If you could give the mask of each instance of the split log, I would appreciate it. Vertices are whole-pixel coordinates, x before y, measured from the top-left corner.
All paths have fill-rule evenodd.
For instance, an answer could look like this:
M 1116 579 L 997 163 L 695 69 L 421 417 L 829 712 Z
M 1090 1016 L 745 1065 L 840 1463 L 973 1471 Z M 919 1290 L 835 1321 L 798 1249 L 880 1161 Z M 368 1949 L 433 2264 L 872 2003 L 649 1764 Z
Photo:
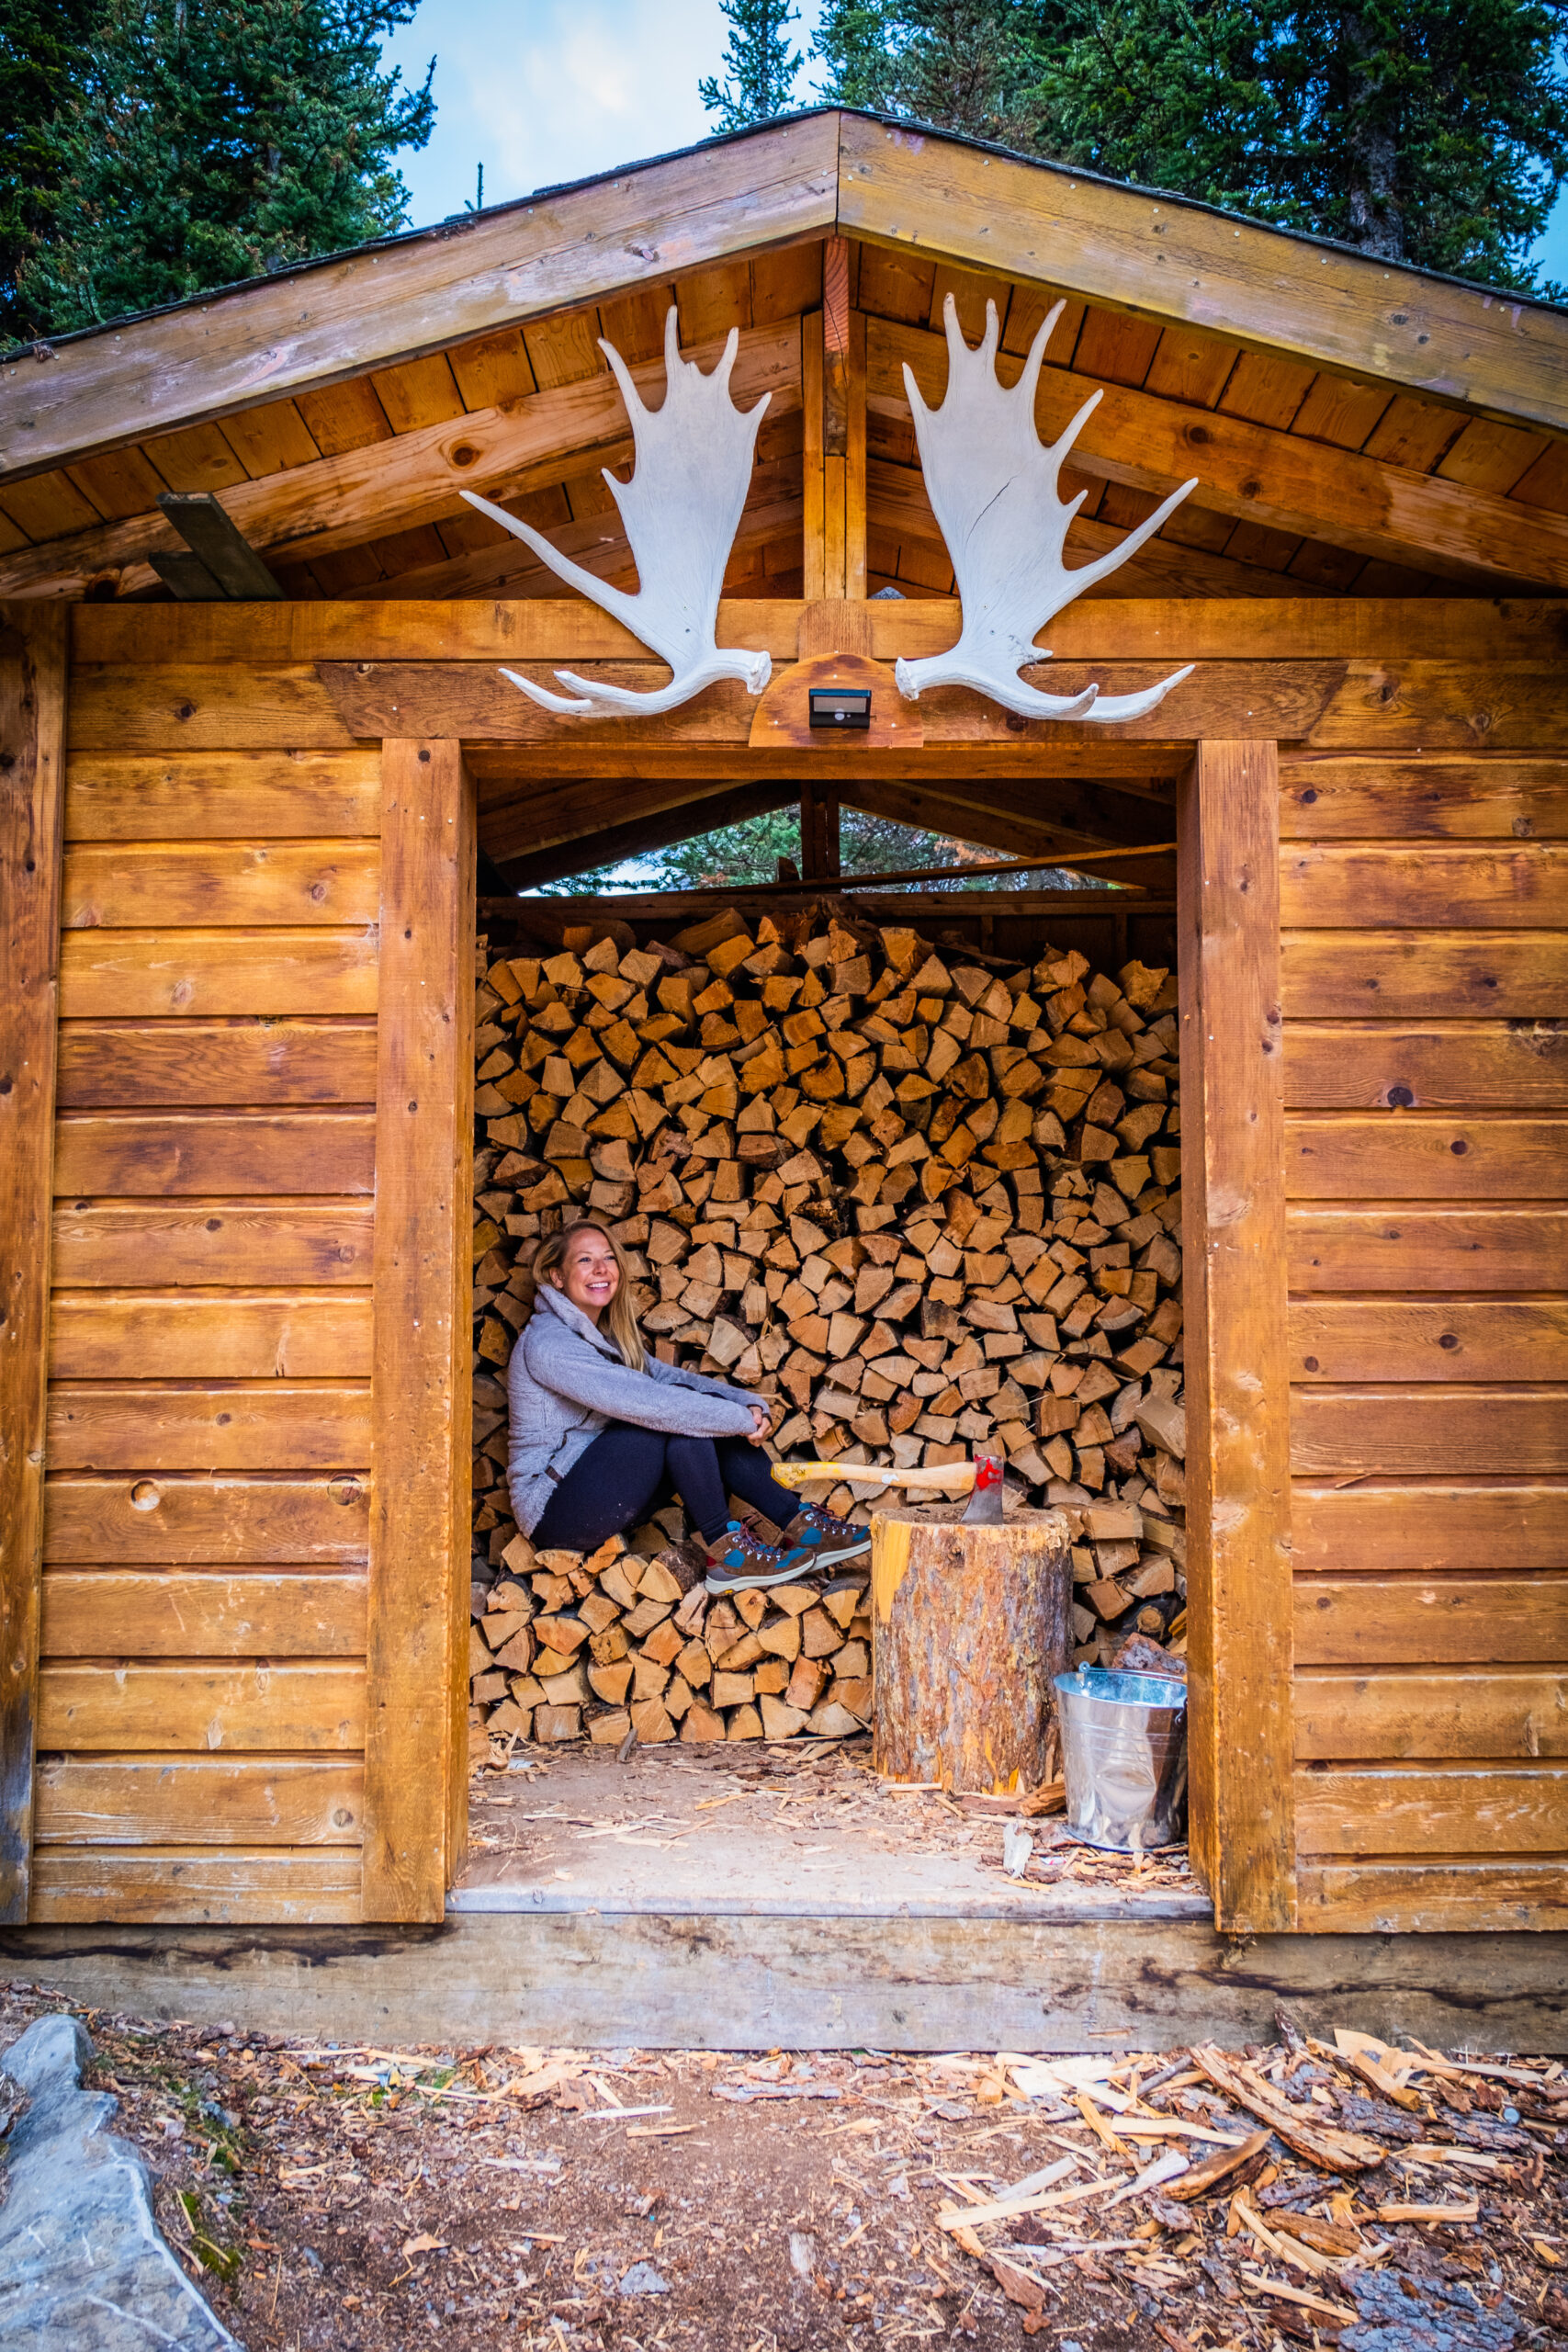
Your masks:
M 1047 1740 L 1054 1714 L 1053 1679 L 1069 1665 L 1069 1529 L 1061 1512 L 1022 1512 L 992 1528 L 891 1510 L 873 1519 L 874 1759 L 877 1770 L 898 1781 L 931 1782 L 967 1793 L 1034 1789 L 1047 1777 Z

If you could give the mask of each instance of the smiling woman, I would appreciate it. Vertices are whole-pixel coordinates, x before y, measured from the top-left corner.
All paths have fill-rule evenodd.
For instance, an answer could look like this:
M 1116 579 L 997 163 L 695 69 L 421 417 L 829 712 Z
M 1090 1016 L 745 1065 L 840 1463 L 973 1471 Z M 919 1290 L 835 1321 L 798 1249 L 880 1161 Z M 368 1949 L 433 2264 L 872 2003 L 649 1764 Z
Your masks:
M 512 1355 L 508 1384 L 511 1437 L 508 1480 L 516 1519 L 540 1547 L 592 1551 L 679 1493 L 706 1547 L 705 1582 L 712 1592 L 762 1589 L 865 1552 L 864 1532 L 811 1506 L 797 1511 L 792 1496 L 775 1482 L 760 1447 L 771 1426 L 771 1408 L 746 1391 L 648 1355 L 637 1320 L 629 1270 L 616 1239 L 599 1227 L 583 1222 L 549 1238 L 534 1262 L 539 1286 L 535 1314 Z M 731 1493 L 787 1533 L 783 1550 L 764 1544 L 728 1512 Z

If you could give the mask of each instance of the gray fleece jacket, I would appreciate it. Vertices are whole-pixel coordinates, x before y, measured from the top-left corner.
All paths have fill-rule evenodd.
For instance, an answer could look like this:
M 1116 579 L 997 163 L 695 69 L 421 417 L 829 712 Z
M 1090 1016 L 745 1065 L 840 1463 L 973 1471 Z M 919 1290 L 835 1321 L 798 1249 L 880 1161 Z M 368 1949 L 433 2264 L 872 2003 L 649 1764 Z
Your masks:
M 612 1340 L 547 1281 L 539 1286 L 533 1313 L 513 1351 L 508 1376 L 509 1435 L 508 1486 L 516 1521 L 528 1533 L 536 1525 L 556 1486 L 604 1428 L 618 1421 L 682 1436 L 727 1437 L 750 1434 L 754 1401 L 749 1392 L 649 1356 L 645 1372 L 636 1373 L 623 1363 Z

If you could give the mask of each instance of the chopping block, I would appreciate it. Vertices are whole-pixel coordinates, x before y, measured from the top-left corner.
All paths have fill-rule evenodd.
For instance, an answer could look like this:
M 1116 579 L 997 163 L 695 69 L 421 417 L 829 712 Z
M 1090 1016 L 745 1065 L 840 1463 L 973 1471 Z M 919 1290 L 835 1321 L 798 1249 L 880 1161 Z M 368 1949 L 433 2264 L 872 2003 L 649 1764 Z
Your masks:
M 878 1510 L 872 1522 L 872 1593 L 874 1768 L 895 1781 L 986 1793 L 1033 1789 L 1045 1779 L 1047 1738 L 1053 1716 L 1053 1678 L 1070 1666 L 1071 1562 L 1068 1522 L 1060 1511 L 1019 1511 L 997 1524 L 964 1522 L 953 1504 L 935 1511 Z

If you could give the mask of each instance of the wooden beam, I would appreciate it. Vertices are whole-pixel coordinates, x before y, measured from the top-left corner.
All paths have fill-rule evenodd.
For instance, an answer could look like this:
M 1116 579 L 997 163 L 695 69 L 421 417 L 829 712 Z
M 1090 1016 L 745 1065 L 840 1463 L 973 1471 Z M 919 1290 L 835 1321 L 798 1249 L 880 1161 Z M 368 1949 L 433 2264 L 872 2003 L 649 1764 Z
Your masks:
M 1065 841 L 1050 828 L 1037 828 L 994 808 L 965 805 L 944 797 L 941 787 L 918 787 L 900 782 L 883 784 L 847 778 L 840 785 L 843 803 L 901 824 L 918 824 L 957 840 L 1028 860 L 1029 865 L 1102 874 L 1106 881 L 1170 893 L 1175 886 L 1173 855 L 1156 838 L 1146 854 L 1127 847 L 1100 848 L 1083 842 Z M 1115 862 L 1101 867 L 1106 857 Z
M 991 275 L 1057 286 L 1066 277 L 1075 292 L 1096 304 L 1200 326 L 1245 346 L 1279 353 L 1452 405 L 1466 403 L 1501 418 L 1568 430 L 1568 315 L 1551 308 L 1371 258 L 1164 194 L 1158 196 L 1051 164 L 1012 159 L 847 112 L 840 117 L 838 225 L 841 233 L 898 249 L 933 250 Z
M 1099 784 L 1005 784 L 994 780 L 916 783 L 902 779 L 884 783 L 874 772 L 845 773 L 838 786 L 844 803 L 895 821 L 914 825 L 1046 865 L 1068 865 L 1104 847 L 1122 848 L 1170 839 L 1174 808 L 1156 800 L 1132 801 Z M 1052 819 L 1053 806 L 1066 808 L 1079 823 L 1055 823 Z
M 1278 756 L 1272 741 L 1201 743 L 1179 802 L 1179 955 L 1188 1451 L 1191 1827 L 1194 1858 L 1215 1899 L 1216 1925 L 1229 1932 L 1260 1932 L 1295 1926 L 1292 1728 L 1292 1621 L 1283 1103 L 1279 920 Z
M 620 808 L 645 797 L 658 803 L 642 813 L 582 834 L 563 838 L 549 846 L 495 858 L 503 881 L 519 892 L 655 851 L 720 827 L 741 822 L 791 803 L 796 787 L 778 780 L 732 787 L 691 786 L 682 797 L 679 785 L 642 789 L 622 785 L 615 796 Z M 512 803 L 498 812 L 512 838 L 527 831 L 529 802 Z M 489 820 L 481 815 L 480 840 L 488 846 L 491 836 Z
M 901 919 L 927 922 L 984 914 L 1051 921 L 1061 918 L 1168 917 L 1175 913 L 1175 899 L 1140 896 L 1101 888 L 1007 891 L 1002 893 L 983 889 L 932 892 L 912 890 L 887 891 L 863 886 L 852 876 L 840 876 L 835 888 L 824 888 L 824 896 L 852 899 L 869 910 L 897 914 Z M 603 894 L 557 898 L 547 901 L 553 920 L 581 921 L 594 914 L 637 922 L 663 923 L 713 910 L 716 900 L 728 903 L 733 894 L 717 885 L 705 890 Z M 495 901 L 485 900 L 482 909 L 488 915 L 495 910 Z M 793 888 L 788 894 L 793 903 L 799 896 Z
M 219 503 L 251 545 L 295 565 L 460 512 L 458 492 L 468 487 L 500 500 L 546 488 L 632 456 L 629 424 L 618 388 L 606 370 L 588 378 L 225 489 Z M 150 584 L 152 555 L 181 544 L 164 512 L 156 509 L 0 556 L 0 594 L 29 592 L 74 596 L 116 571 L 122 595 Z M 799 340 L 793 322 L 743 332 L 731 381 L 734 397 L 744 407 L 768 392 L 770 418 L 790 412 L 799 401 Z M 658 402 L 665 370 L 661 359 L 634 364 L 630 372 L 645 396 Z M 685 355 L 710 370 L 724 348 L 722 338 L 694 346 Z M 509 550 L 525 569 L 533 563 L 519 542 Z
M 250 604 L 281 600 L 281 592 L 274 577 L 220 502 L 211 492 L 184 493 L 166 492 L 159 494 L 157 505 L 214 585 L 217 598 Z
M 354 661 L 586 662 L 649 657 L 626 629 L 581 598 L 562 594 L 547 599 L 407 602 L 383 598 L 288 603 L 243 613 L 220 606 L 80 605 L 69 613 L 73 664 L 148 664 Z M 1250 604 L 1244 616 L 1224 599 L 1084 599 L 1066 608 L 1050 623 L 1049 640 L 1058 659 L 1179 662 L 1235 659 L 1238 628 L 1245 622 L 1247 656 L 1258 660 L 1438 661 L 1537 668 L 1559 662 L 1568 643 L 1568 600 L 1302 598 L 1281 579 L 1278 599 Z M 876 659 L 916 658 L 949 649 L 957 635 L 956 604 L 871 600 L 866 607 L 870 651 Z M 720 642 L 767 650 L 779 662 L 796 658 L 805 608 L 799 598 L 728 599 L 720 605 Z
M 1123 599 L 1138 592 L 1169 597 L 1277 600 L 1284 589 L 1309 601 L 1330 596 L 1333 592 L 1298 582 L 1281 572 L 1199 548 L 1157 535 L 1104 584 L 1104 593 Z M 868 467 L 869 526 L 894 538 L 945 548 L 919 469 L 873 458 Z M 1068 546 L 1071 565 L 1090 561 L 1122 545 L 1126 532 L 1082 514 L 1072 524 Z M 1048 631 L 1054 646 L 1061 642 L 1061 621 L 1054 620 Z M 1092 588 L 1088 595 L 1099 599 L 1103 592 Z
M 840 237 L 825 241 L 823 261 L 823 308 L 801 318 L 801 379 L 805 423 L 804 468 L 805 492 L 804 558 L 806 601 L 858 599 L 865 596 L 866 469 L 865 385 L 867 321 L 850 303 L 850 245 Z
M 383 736 L 390 727 L 420 719 L 422 734 L 522 744 L 561 738 L 564 722 L 537 707 L 487 663 L 320 663 L 320 680 L 344 729 L 356 740 Z M 1346 665 L 1338 662 L 1237 662 L 1199 663 L 1165 705 L 1114 729 L 1122 740 L 1190 740 L 1248 716 L 1275 725 L 1287 739 L 1307 738 L 1345 681 Z M 740 684 L 725 682 L 660 718 L 570 722 L 571 742 L 608 748 L 652 738 L 662 743 L 733 741 L 750 731 L 751 700 Z M 925 724 L 927 742 L 953 745 L 1017 737 L 1052 747 L 1082 734 L 1102 739 L 1112 731 L 1083 722 L 1024 721 L 967 689 L 949 689 L 932 702 Z M 1156 665 L 1111 662 L 1100 664 L 1051 663 L 1048 674 L 1053 691 L 1068 695 L 1097 679 L 1106 695 L 1141 689 L 1159 682 Z M 585 664 L 582 672 L 642 690 L 664 681 L 663 666 L 645 662 Z M 210 719 L 220 716 L 225 683 L 220 673 L 205 677 Z M 243 677 L 230 684 L 253 693 L 252 682 Z
M 810 779 L 800 789 L 800 824 L 803 877 L 808 880 L 835 880 L 840 873 L 840 804 L 839 788 L 833 782 Z
M 28 1917 L 33 1819 L 56 1059 L 67 656 L 66 616 L 61 610 L 15 604 L 0 614 L 0 873 L 4 878 L 5 988 L 0 993 L 0 1922 L 17 1926 Z
M 553 313 L 589 305 L 656 277 L 829 232 L 836 206 L 838 116 L 829 112 L 767 128 L 744 141 L 712 142 L 630 172 L 539 195 L 421 233 L 278 274 L 67 343 L 42 366 L 32 355 L 0 368 L 0 472 L 21 474 L 299 393 Z
M 803 594 L 807 604 L 827 598 L 831 593 L 829 586 L 825 421 L 825 347 L 823 316 L 820 311 L 804 314 L 800 321 L 803 419 Z
M 473 792 L 457 742 L 390 741 L 383 745 L 382 861 L 376 1141 L 375 1322 L 373 1384 L 374 1482 L 370 1535 L 362 1917 L 367 1920 L 437 1920 L 465 1838 L 469 1419 L 469 1327 L 474 860 Z
M 655 777 L 585 775 L 542 781 L 488 765 L 485 754 L 475 752 L 475 773 L 483 768 L 479 821 L 481 841 L 490 857 L 508 870 L 517 860 L 564 854 L 570 861 L 558 869 L 569 874 L 597 861 L 585 858 L 582 845 L 622 827 L 673 827 L 649 847 L 682 838 L 685 832 L 706 831 L 728 820 L 707 814 L 707 804 L 721 799 L 739 782 L 777 792 L 773 807 L 795 798 L 798 788 L 784 770 L 738 778 L 681 775 L 679 770 Z
M 1049 366 L 1041 369 L 1035 414 L 1042 435 L 1055 441 L 1096 391 L 1102 398 L 1073 447 L 1076 469 L 1163 494 L 1180 480 L 1197 476 L 1199 503 L 1220 512 L 1479 585 L 1493 578 L 1568 587 L 1568 517 L 1235 418 Z M 908 415 L 902 368 L 908 364 L 924 398 L 939 401 L 946 385 L 947 356 L 944 336 L 878 319 L 868 340 L 868 398 L 884 414 Z M 1016 383 L 1024 361 L 1004 352 L 998 364 L 1001 380 Z
M 384 597 L 441 600 L 492 594 L 517 596 L 535 593 L 555 599 L 560 582 L 520 542 L 510 540 L 447 560 L 394 575 L 380 585 Z M 789 460 L 777 460 L 757 469 L 732 548 L 732 559 L 764 547 L 799 529 L 802 509 Z M 629 587 L 634 583 L 635 569 L 617 511 L 612 510 L 547 532 L 553 545 L 599 577 Z
M 700 782 L 710 786 L 779 778 L 790 780 L 793 798 L 809 775 L 808 754 L 750 751 L 748 742 L 600 743 L 596 746 L 557 741 L 526 745 L 489 745 L 478 739 L 466 746 L 470 768 L 482 785 L 497 778 L 510 795 L 528 784 L 580 786 L 589 779 L 619 784 L 627 780 L 674 783 L 682 790 Z M 1190 747 L 1177 741 L 1107 741 L 1066 743 L 1052 752 L 1049 765 L 1055 778 L 1113 782 L 1119 789 L 1137 791 L 1170 784 L 1190 757 Z M 1000 778 L 1018 785 L 1030 783 L 1043 763 L 1037 745 L 999 741 L 965 746 L 962 756 L 967 778 Z M 954 765 L 952 746 L 944 742 L 878 759 L 877 774 L 888 780 L 905 779 L 940 787 Z

